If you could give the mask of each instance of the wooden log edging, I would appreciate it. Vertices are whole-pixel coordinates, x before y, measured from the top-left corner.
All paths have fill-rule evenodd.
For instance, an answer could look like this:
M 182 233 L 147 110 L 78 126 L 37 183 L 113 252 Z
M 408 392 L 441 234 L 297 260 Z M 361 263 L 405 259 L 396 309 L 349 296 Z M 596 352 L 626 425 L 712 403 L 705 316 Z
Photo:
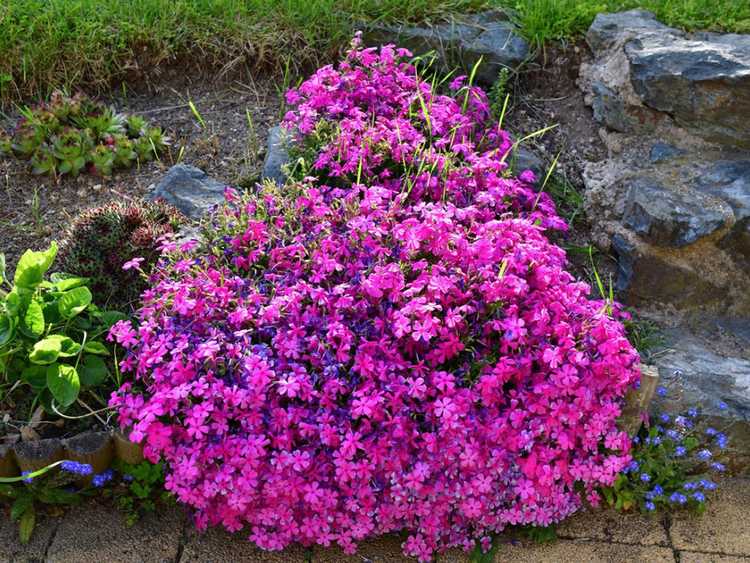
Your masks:
M 655 366 L 645 365 L 641 365 L 641 379 L 640 386 L 636 389 L 632 389 L 626 394 L 624 407 L 618 422 L 620 429 L 626 431 L 631 436 L 637 434 L 648 412 L 649 407 L 657 388 L 659 380 L 659 374 L 658 370 Z
M 89 430 L 66 439 L 53 438 L 19 442 L 13 445 L 0 445 L 0 477 L 16 477 L 25 471 L 35 471 L 57 461 L 66 459 L 92 465 L 93 474 L 101 473 L 110 467 L 115 458 L 127 463 L 134 464 L 144 461 L 142 445 L 131 442 L 121 431 L 93 431 Z

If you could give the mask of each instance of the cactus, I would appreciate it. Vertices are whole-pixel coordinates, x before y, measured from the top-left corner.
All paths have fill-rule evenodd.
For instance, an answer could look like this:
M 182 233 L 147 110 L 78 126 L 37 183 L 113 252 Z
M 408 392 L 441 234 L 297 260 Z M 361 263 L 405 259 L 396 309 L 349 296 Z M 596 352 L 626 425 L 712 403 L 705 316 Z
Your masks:
M 64 272 L 88 278 L 90 287 L 98 305 L 123 311 L 134 305 L 146 285 L 138 271 L 121 269 L 125 263 L 135 257 L 142 257 L 141 269 L 148 273 L 159 258 L 158 241 L 164 234 L 174 233 L 185 218 L 174 208 L 163 202 L 138 202 L 129 203 L 111 203 L 85 212 L 75 219 L 68 231 L 61 246 L 59 267 Z

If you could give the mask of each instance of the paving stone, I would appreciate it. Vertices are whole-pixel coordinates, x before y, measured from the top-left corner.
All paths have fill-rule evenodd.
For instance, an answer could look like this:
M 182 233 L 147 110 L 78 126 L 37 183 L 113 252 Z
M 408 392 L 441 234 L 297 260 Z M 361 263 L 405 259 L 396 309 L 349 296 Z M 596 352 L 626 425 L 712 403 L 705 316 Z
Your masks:
M 401 545 L 406 538 L 395 534 L 391 534 L 360 543 L 356 555 L 347 555 L 338 547 L 323 548 L 318 546 L 314 547 L 313 563 L 362 563 L 366 562 L 377 563 L 414 563 L 415 559 L 409 558 L 403 554 Z M 442 557 L 438 560 L 442 562 Z
M 665 546 L 669 543 L 664 526 L 657 518 L 649 517 L 637 513 L 629 514 L 623 514 L 610 510 L 582 512 L 573 516 L 560 524 L 557 530 L 558 536 L 562 538 L 598 540 L 613 541 L 645 545 L 658 545 Z
M 509 561 L 516 563 L 559 563 L 564 562 L 587 563 L 633 563 L 638 562 L 661 563 L 671 563 L 675 561 L 672 549 L 665 547 L 618 544 L 596 541 L 560 540 L 552 543 L 539 545 L 509 545 L 503 546 L 496 552 L 495 563 L 505 563 Z
M 227 562 L 268 563 L 303 563 L 308 560 L 306 550 L 296 546 L 288 548 L 281 552 L 272 552 L 262 550 L 249 541 L 246 536 L 240 533 L 236 534 L 230 534 L 222 529 L 211 529 L 202 534 L 192 529 L 188 533 L 180 561 L 180 563 L 223 563 Z
M 707 510 L 702 516 L 696 517 L 689 514 L 678 513 L 674 515 L 670 532 L 674 547 L 680 550 L 714 552 L 730 555 L 750 556 L 750 536 L 747 525 L 747 509 L 750 496 L 750 480 L 728 479 L 721 482 L 719 490 L 707 504 Z
M 718 554 L 711 554 L 694 552 L 682 551 L 680 554 L 680 563 L 747 563 L 750 559 L 744 557 L 720 555 Z
M 30 542 L 26 545 L 21 544 L 18 537 L 18 524 L 11 521 L 6 511 L 0 511 L 0 563 L 11 563 L 31 561 L 40 561 L 44 560 L 47 548 L 60 520 L 42 515 L 37 515 L 37 522 Z
M 48 552 L 47 563 L 142 563 L 173 562 L 177 559 L 184 521 L 181 511 L 176 508 L 162 511 L 157 515 L 148 515 L 131 527 L 127 527 L 123 517 L 113 507 L 93 502 L 87 502 L 71 509 L 61 521 Z

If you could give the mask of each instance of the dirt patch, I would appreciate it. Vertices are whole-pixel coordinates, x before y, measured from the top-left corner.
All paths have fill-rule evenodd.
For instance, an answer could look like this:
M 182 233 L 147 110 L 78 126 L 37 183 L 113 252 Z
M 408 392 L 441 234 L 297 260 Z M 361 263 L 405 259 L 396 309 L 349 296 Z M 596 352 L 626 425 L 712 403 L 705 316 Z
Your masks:
M 169 149 L 158 161 L 118 172 L 107 178 L 83 174 L 76 178 L 64 177 L 57 183 L 51 177 L 31 175 L 26 162 L 8 158 L 0 159 L 0 252 L 5 252 L 10 272 L 20 255 L 26 248 L 39 249 L 62 236 L 71 219 L 84 210 L 114 200 L 128 200 L 143 197 L 171 165 L 181 162 L 202 168 L 210 175 L 229 184 L 248 183 L 258 178 L 264 150 L 267 129 L 278 122 L 280 103 L 276 82 L 269 77 L 244 83 L 236 82 L 216 86 L 207 82 L 168 84 L 142 92 L 122 92 L 107 99 L 118 111 L 140 114 L 163 128 L 173 141 Z M 204 122 L 200 123 L 189 107 L 189 101 L 193 102 Z M 4 121 L 1 126 L 8 127 L 13 121 Z

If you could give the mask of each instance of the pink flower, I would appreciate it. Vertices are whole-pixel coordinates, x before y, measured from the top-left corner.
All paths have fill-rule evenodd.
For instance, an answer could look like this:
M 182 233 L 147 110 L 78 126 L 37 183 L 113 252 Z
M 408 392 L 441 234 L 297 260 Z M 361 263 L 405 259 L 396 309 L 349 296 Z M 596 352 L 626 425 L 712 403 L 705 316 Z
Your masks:
M 145 260 L 141 257 L 136 257 L 124 263 L 122 267 L 123 270 L 138 269 L 140 268 L 140 264 Z

